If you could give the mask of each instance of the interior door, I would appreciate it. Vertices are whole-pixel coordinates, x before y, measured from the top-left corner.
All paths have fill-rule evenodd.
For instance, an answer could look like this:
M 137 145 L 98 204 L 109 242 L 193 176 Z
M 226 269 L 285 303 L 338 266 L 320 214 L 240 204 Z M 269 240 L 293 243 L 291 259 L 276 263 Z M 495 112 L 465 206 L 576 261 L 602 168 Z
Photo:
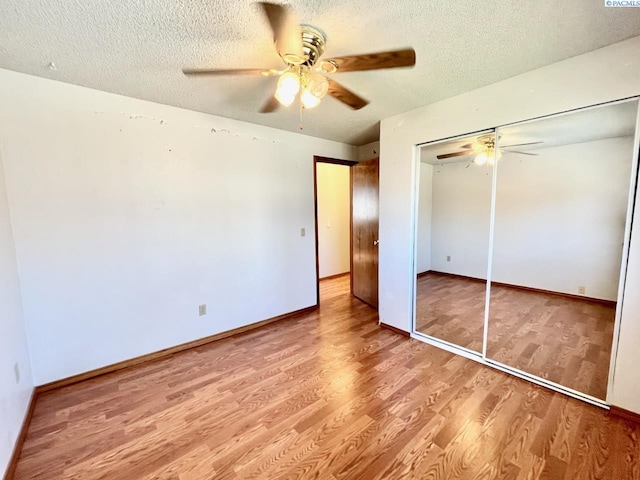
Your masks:
M 376 308 L 378 307 L 378 265 L 379 179 L 379 159 L 376 159 L 358 163 L 352 167 L 351 183 L 352 199 L 352 240 L 351 244 L 352 252 L 352 295 Z

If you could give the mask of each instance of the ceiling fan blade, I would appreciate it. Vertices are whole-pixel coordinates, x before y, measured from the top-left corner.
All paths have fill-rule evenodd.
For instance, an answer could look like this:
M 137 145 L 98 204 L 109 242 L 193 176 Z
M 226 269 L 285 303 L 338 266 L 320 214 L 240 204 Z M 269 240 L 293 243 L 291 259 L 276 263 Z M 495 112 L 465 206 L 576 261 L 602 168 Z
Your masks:
M 287 6 L 268 2 L 259 2 L 260 5 L 271 26 L 274 36 L 274 40 L 278 53 L 286 62 L 294 64 L 301 64 L 306 60 L 303 49 L 300 25 L 294 20 L 290 10 Z
M 280 102 L 274 97 L 276 96 L 272 96 L 264 103 L 262 107 L 259 111 L 261 113 L 271 113 L 277 110 L 280 105 Z
M 499 145 L 499 148 L 506 148 L 524 146 L 528 145 L 541 144 L 545 142 L 539 141 L 535 141 L 537 142 L 532 142 L 524 143 L 509 145 Z
M 534 153 L 525 152 L 513 150 L 504 150 L 504 152 L 510 153 L 514 153 L 519 154 L 533 156 L 538 156 L 538 154 Z
M 327 78 L 329 82 L 328 94 L 355 110 L 359 110 L 368 104 L 369 102 L 351 91 L 347 89 L 347 88 L 331 79 Z
M 466 150 L 471 149 L 473 148 L 473 144 L 471 143 L 467 143 L 469 144 L 466 144 L 458 148 L 464 149 Z
M 183 73 L 186 75 L 195 76 L 211 76 L 234 75 L 255 75 L 272 76 L 281 74 L 283 72 L 273 69 L 183 69 Z
M 436 158 L 439 159 L 443 159 L 461 156 L 472 155 L 476 152 L 472 151 L 465 151 L 463 152 L 456 152 L 447 154 L 437 155 Z
M 360 71 L 414 66 L 416 60 L 415 51 L 411 48 L 408 49 L 368 54 L 339 57 L 326 60 L 337 68 L 337 72 L 343 72 Z

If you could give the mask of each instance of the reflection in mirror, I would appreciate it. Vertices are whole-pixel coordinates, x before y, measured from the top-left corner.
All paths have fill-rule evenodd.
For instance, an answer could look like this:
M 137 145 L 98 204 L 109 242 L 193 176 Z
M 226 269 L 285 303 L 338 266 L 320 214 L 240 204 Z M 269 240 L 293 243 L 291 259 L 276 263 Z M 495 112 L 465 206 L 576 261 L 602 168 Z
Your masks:
M 482 352 L 489 241 L 489 228 L 493 171 L 491 153 L 486 147 L 495 140 L 494 132 L 423 146 L 420 151 L 419 196 L 417 220 L 416 271 L 416 331 L 476 352 Z
M 497 162 L 496 196 L 487 357 L 594 397 L 604 400 L 606 393 L 625 234 L 638 102 L 626 102 L 572 113 L 498 129 L 498 150 L 503 154 Z

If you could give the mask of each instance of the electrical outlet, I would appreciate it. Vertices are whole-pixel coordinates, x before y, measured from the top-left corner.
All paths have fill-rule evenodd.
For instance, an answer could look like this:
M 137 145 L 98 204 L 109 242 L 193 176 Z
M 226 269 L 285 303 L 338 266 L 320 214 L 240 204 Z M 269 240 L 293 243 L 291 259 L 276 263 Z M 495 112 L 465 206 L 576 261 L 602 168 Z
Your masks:
M 16 384 L 18 384 L 20 381 L 20 375 L 19 364 L 16 362 L 14 365 L 14 371 Z
M 203 305 L 199 305 L 199 316 L 203 316 L 207 314 L 207 308 L 206 304 L 201 304 Z
M 447 262 L 450 262 L 451 260 L 451 256 L 447 256 L 446 259 Z
M 300 235 L 301 237 L 305 237 L 306 235 L 306 230 L 305 228 L 301 228 L 300 231 Z
M 584 295 L 586 292 L 586 290 L 584 286 L 579 286 L 578 289 L 578 294 Z

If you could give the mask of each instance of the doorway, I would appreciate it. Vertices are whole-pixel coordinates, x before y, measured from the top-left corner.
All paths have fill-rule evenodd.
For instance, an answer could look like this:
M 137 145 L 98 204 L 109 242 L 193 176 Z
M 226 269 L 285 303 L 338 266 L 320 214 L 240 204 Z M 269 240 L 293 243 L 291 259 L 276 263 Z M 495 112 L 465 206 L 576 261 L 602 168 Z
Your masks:
M 314 156 L 314 181 L 316 252 L 317 298 L 320 303 L 320 280 L 348 277 L 350 294 L 377 309 L 378 291 L 378 257 L 377 253 L 378 237 L 378 159 L 360 162 L 318 156 Z

